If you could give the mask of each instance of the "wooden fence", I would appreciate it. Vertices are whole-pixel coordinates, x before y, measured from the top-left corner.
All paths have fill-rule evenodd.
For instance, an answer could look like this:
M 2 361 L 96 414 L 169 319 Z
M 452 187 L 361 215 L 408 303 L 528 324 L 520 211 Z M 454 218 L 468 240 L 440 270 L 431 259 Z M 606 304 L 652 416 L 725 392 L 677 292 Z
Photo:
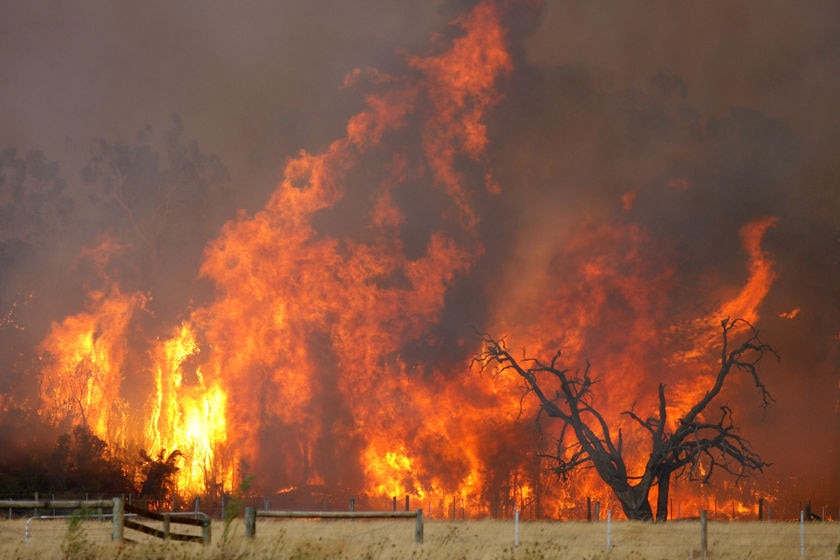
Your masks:
M 0 507 L 4 508 L 25 509 L 30 509 L 34 510 L 43 509 L 64 510 L 85 509 L 112 508 L 114 504 L 113 499 L 86 500 L 44 499 L 36 499 L 32 500 L 4 500 L 0 501 Z
M 29 543 L 29 530 L 30 522 L 35 519 L 55 519 L 69 517 L 64 515 L 60 516 L 52 515 L 38 515 L 38 509 L 55 511 L 62 510 L 99 510 L 99 517 L 102 518 L 102 514 L 101 509 L 106 508 L 111 509 L 114 505 L 114 500 L 49 500 L 33 499 L 35 500 L 4 500 L 0 501 L 0 506 L 10 509 L 10 519 L 12 509 L 29 509 L 33 510 L 34 515 L 26 521 L 24 537 L 26 543 Z
M 311 519 L 415 519 L 415 526 L 414 537 L 415 543 L 422 544 L 424 531 L 423 510 L 419 509 L 414 512 L 359 512 L 355 511 L 345 512 L 332 511 L 324 512 L 285 511 L 258 510 L 248 506 L 245 511 L 245 532 L 246 538 L 254 538 L 256 534 L 256 521 L 257 517 Z
M 190 512 L 153 512 L 125 504 L 123 498 L 114 498 L 114 523 L 115 533 L 113 539 L 121 541 L 126 540 L 123 534 L 123 529 L 134 530 L 160 539 L 187 542 L 198 542 L 209 545 L 211 541 L 211 521 L 205 514 Z M 176 532 L 172 530 L 172 524 L 179 525 L 201 527 L 201 535 Z M 137 520 L 138 518 L 162 523 L 160 528 L 156 528 Z M 125 514 L 133 514 L 136 519 L 128 519 Z M 117 529 L 120 534 L 116 534 Z
M 152 512 L 126 504 L 123 497 L 104 500 L 1 500 L 0 507 L 12 509 L 32 509 L 36 514 L 33 518 L 38 518 L 37 510 L 88 510 L 108 508 L 112 510 L 112 541 L 124 541 L 124 529 L 134 530 L 158 538 L 189 542 L 200 542 L 208 545 L 211 540 L 211 520 L 205 514 L 198 512 Z M 201 527 L 201 535 L 181 533 L 172 530 L 172 524 Z M 156 528 L 136 520 L 137 518 L 160 522 L 161 528 Z

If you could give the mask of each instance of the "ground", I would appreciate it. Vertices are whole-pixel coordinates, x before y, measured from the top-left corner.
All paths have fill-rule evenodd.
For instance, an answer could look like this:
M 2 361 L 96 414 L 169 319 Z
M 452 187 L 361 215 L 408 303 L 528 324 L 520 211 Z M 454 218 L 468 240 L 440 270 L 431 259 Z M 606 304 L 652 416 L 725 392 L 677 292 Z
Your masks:
M 515 525 L 513 520 L 457 521 L 425 521 L 423 545 L 414 544 L 414 520 L 258 520 L 256 539 L 246 542 L 243 524 L 238 521 L 231 525 L 227 540 L 223 540 L 224 526 L 219 520 L 213 523 L 213 543 L 209 545 L 154 542 L 141 535 L 125 534 L 142 542 L 121 545 L 110 542 L 111 524 L 108 520 L 84 522 L 81 531 L 68 531 L 68 521 L 31 521 L 29 543 L 25 542 L 25 520 L 0 521 L 0 557 L 25 559 L 68 558 L 168 559 L 263 558 L 478 559 L 599 558 L 622 559 L 700 558 L 700 525 L 698 521 L 670 522 L 663 524 L 621 521 L 593 523 L 573 522 L 524 522 L 520 524 L 519 547 L 515 546 Z M 708 522 L 708 557 L 716 560 L 754 558 L 770 560 L 800 558 L 800 525 L 796 522 Z M 840 559 L 840 522 L 804 524 L 804 559 Z

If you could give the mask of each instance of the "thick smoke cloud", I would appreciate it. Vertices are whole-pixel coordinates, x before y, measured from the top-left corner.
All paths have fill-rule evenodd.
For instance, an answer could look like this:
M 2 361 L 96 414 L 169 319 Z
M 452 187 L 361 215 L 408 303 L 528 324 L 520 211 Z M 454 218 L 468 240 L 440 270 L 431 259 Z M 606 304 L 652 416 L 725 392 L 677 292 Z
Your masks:
M 763 243 L 776 262 L 777 280 L 762 309 L 761 330 L 783 357 L 783 367 L 769 370 L 767 383 L 779 401 L 764 418 L 758 411 L 745 419 L 757 449 L 770 449 L 779 476 L 800 479 L 803 501 L 819 491 L 825 501 L 840 498 L 837 476 L 840 466 L 840 171 L 836 153 L 840 132 L 835 99 L 840 98 L 840 8 L 836 3 L 672 2 L 612 3 L 549 1 L 539 8 L 523 5 L 508 12 L 515 69 L 499 86 L 504 99 L 488 118 L 491 164 L 502 194 L 475 196 L 485 257 L 450 292 L 439 325 L 405 351 L 405 358 L 454 364 L 467 358 L 466 324 L 483 324 L 533 305 L 535 287 L 522 281 L 523 275 L 551 271 L 573 233 L 599 222 L 635 222 L 663 244 L 686 298 L 719 297 L 721 286 L 739 285 L 746 273 L 737 231 L 744 223 L 766 216 L 779 217 Z M 35 347 L 51 322 L 77 310 L 96 278 L 82 277 L 79 250 L 103 239 L 84 224 L 106 224 L 109 232 L 129 227 L 112 206 L 96 204 L 91 184 L 102 186 L 114 170 L 91 169 L 91 158 L 108 146 L 148 146 L 132 153 L 156 179 L 193 169 L 213 170 L 186 175 L 208 208 L 193 218 L 189 232 L 160 232 L 190 239 L 188 260 L 160 249 L 151 261 L 162 270 L 152 285 L 159 319 L 171 320 L 185 310 L 176 303 L 209 297 L 195 278 L 202 248 L 238 210 L 258 211 L 272 192 L 285 161 L 300 149 L 318 150 L 342 133 L 347 119 L 363 104 L 358 89 L 343 87 L 345 76 L 355 68 L 402 69 L 402 52 L 423 52 L 464 4 L 372 1 L 258 2 L 246 7 L 228 2 L 149 2 L 108 6 L 86 3 L 16 3 L 0 8 L 0 64 L 5 80 L 0 92 L 0 147 L 17 147 L 15 162 L 36 148 L 61 166 L 58 171 L 30 165 L 29 186 L 57 195 L 44 202 L 58 233 L 4 245 L 3 300 L 4 390 L 19 384 L 14 378 L 27 370 L 29 390 L 36 382 L 19 348 Z M 323 232 L 359 227 L 352 197 L 316 226 Z M 401 200 L 418 223 L 437 220 L 435 200 Z M 23 231 L 4 216 L 3 242 Z M 1 204 L 7 201 L 11 164 L 5 165 Z M 73 278 L 64 292 L 54 290 L 56 277 Z M 140 201 L 147 183 L 141 176 L 133 184 Z M 702 313 L 706 301 L 687 302 Z
M 833 104 L 840 82 L 831 67 L 840 61 L 835 5 L 830 3 L 753 5 L 747 3 L 715 2 L 689 6 L 663 2 L 622 4 L 551 2 L 545 4 L 537 30 L 525 39 L 518 73 L 505 108 L 494 116 L 506 139 L 498 149 L 503 184 L 516 184 L 507 194 L 511 205 L 520 204 L 514 261 L 509 282 L 499 289 L 514 291 L 523 270 L 545 270 L 570 231 L 604 219 L 640 223 L 658 238 L 674 243 L 672 260 L 687 297 L 709 294 L 745 275 L 737 231 L 744 222 L 764 216 L 779 216 L 764 245 L 776 261 L 777 279 L 763 309 L 762 329 L 782 353 L 784 365 L 768 382 L 778 393 L 777 411 L 763 418 L 755 414 L 755 443 L 771 450 L 779 471 L 794 478 L 808 472 L 815 478 L 802 494 L 826 487 L 830 496 L 839 495 L 835 473 L 839 467 L 838 380 L 840 319 L 838 315 L 840 262 L 836 146 L 837 133 Z M 631 195 L 629 207 L 621 209 L 622 195 Z M 798 308 L 794 321 L 780 317 Z

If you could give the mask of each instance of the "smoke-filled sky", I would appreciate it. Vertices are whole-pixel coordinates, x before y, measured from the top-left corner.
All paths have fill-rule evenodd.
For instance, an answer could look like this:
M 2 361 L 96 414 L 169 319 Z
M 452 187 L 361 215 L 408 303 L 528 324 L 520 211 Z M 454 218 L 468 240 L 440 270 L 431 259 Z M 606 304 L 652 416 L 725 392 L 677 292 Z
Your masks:
M 743 224 L 766 217 L 778 218 L 761 245 L 775 262 L 776 280 L 761 308 L 760 330 L 782 356 L 782 366 L 768 371 L 767 384 L 778 400 L 757 425 L 756 448 L 783 441 L 768 457 L 788 477 L 805 471 L 819 482 L 802 486 L 828 500 L 840 500 L 840 110 L 840 4 L 833 1 L 588 2 L 588 1 L 511 2 L 505 16 L 514 68 L 498 81 L 498 99 L 485 118 L 489 142 L 484 159 L 498 185 L 473 196 L 484 254 L 452 288 L 430 339 L 453 342 L 418 343 L 417 354 L 434 349 L 442 361 L 463 360 L 464 325 L 527 323 L 517 312 L 532 313 L 564 271 L 563 259 L 587 247 L 566 248 L 571 233 L 618 221 L 633 222 L 658 242 L 663 254 L 639 257 L 668 268 L 679 281 L 676 298 L 701 316 L 744 283 L 747 261 L 738 236 Z M 5 2 L 0 9 L 0 148 L 15 147 L 17 159 L 42 149 L 47 162 L 57 162 L 67 204 L 48 199 L 38 208 L 52 216 L 37 225 L 16 222 L 4 209 L 2 231 L 7 269 L 3 273 L 4 337 L 27 320 L 33 346 L 43 337 L 49 324 L 79 310 L 92 280 L 80 273 L 83 249 L 105 244 L 101 231 L 127 228 L 112 205 L 102 204 L 91 185 L 106 189 L 115 172 L 101 163 L 120 146 L 165 144 L 170 137 L 195 149 L 186 159 L 207 165 L 193 181 L 207 207 L 181 230 L 163 232 L 188 241 L 188 258 L 159 246 L 154 260 L 164 271 L 141 288 L 153 291 L 157 317 L 171 322 L 208 294 L 195 284 L 202 249 L 240 209 L 252 214 L 266 204 L 287 162 L 302 149 L 317 153 L 342 134 L 349 118 L 362 107 L 366 88 L 380 85 L 369 70 L 400 74 L 409 55 L 429 52 L 454 30 L 449 24 L 469 2 L 311 1 L 151 1 L 141 2 Z M 435 201 L 409 200 L 416 218 L 436 214 Z M 17 256 L 12 241 L 18 237 L 37 247 L 37 256 Z M 15 385 L 13 369 L 3 366 L 3 391 Z M 63 234 L 51 236 L 51 221 L 61 218 Z M 151 223 L 157 209 L 136 205 Z M 56 293 L 55 278 L 75 279 Z M 357 68 L 363 79 L 346 79 Z M 12 196 L 2 191 L 1 205 Z

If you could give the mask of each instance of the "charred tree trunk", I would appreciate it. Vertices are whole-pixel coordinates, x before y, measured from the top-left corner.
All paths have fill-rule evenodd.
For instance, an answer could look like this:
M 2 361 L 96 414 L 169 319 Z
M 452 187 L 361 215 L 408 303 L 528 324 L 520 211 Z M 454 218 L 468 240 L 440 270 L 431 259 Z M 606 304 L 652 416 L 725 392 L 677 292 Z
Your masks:
M 671 471 L 666 471 L 668 472 L 661 473 L 657 483 L 658 491 L 656 515 L 655 522 L 663 522 L 667 521 L 668 513 L 668 508 Z
M 648 493 L 649 489 L 638 486 L 628 486 L 622 489 L 613 487 L 613 490 L 621 505 L 625 516 L 630 520 L 636 520 L 649 521 L 653 519 L 653 514 L 648 497 Z
M 757 330 L 746 320 L 721 321 L 722 339 L 720 367 L 712 385 L 676 422 L 669 422 L 664 383 L 658 387 L 659 413 L 645 418 L 631 410 L 623 412 L 651 437 L 652 449 L 641 476 L 630 476 L 625 462 L 622 431 L 612 432 L 606 418 L 594 403 L 591 386 L 598 381 L 590 376 L 590 364 L 581 372 L 559 367 L 560 351 L 548 363 L 532 358 L 515 359 L 503 341 L 484 334 L 485 349 L 475 359 L 483 369 L 494 363 L 500 372 L 513 371 L 526 382 L 526 394 L 532 393 L 540 400 L 541 412 L 563 424 L 558 437 L 555 473 L 565 476 L 584 466 L 593 466 L 601 479 L 612 489 L 628 519 L 649 521 L 655 519 L 648 494 L 655 483 L 658 488 L 656 521 L 667 521 L 670 479 L 673 474 L 703 472 L 706 482 L 717 468 L 740 479 L 755 470 L 760 471 L 769 464 L 753 451 L 748 441 L 737 433 L 729 407 L 722 404 L 719 420 L 710 420 L 707 408 L 721 391 L 728 376 L 734 371 L 747 373 L 758 388 L 763 407 L 768 406 L 773 400 L 759 376 L 759 364 L 766 355 L 778 356 L 773 348 L 760 340 Z M 746 340 L 734 349 L 730 348 L 729 336 L 735 329 L 747 331 Z

